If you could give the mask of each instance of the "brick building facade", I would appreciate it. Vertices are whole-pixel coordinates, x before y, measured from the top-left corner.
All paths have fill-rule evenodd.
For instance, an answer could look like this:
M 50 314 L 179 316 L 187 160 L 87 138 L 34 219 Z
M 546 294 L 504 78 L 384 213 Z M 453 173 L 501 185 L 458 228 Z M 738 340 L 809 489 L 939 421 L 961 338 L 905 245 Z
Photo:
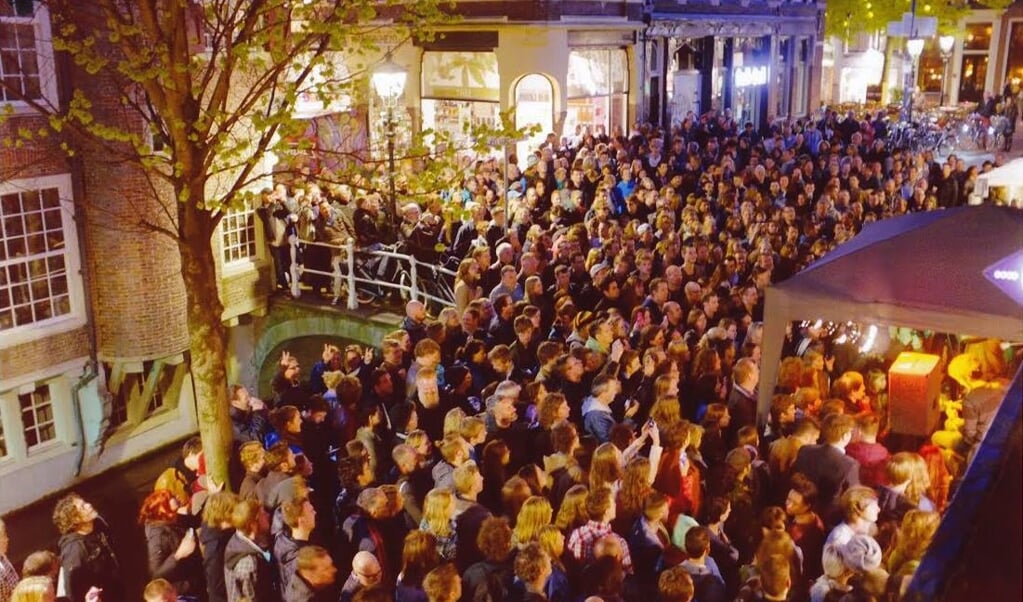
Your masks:
M 67 57 L 54 52 L 50 39 L 51 18 L 42 2 L 0 2 L 0 51 L 5 57 L 0 75 L 18 88 L 0 90 L 0 105 L 11 111 L 0 130 L 0 316 L 0 513 L 8 512 L 196 431 L 196 418 L 188 371 L 188 338 L 179 254 L 174 240 L 139 225 L 139 214 L 162 226 L 172 226 L 173 196 L 153 194 L 153 183 L 109 148 L 91 147 L 69 156 L 55 137 L 38 135 L 46 124 L 35 109 L 18 100 L 18 93 L 51 106 L 65 106 L 73 89 L 81 90 L 92 102 L 92 114 L 140 131 L 103 78 L 80 71 Z M 246 313 L 266 310 L 266 263 L 257 222 L 251 211 L 233 211 L 226 217 L 216 241 L 227 323 Z

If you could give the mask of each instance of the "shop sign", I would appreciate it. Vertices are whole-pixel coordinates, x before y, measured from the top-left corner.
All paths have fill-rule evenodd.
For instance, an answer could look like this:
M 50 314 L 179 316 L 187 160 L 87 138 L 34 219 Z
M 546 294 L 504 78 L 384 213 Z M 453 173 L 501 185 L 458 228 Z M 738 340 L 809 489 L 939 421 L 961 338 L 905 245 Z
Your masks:
M 1018 304 L 1023 306 L 1023 251 L 1019 251 L 998 261 L 984 270 L 984 276 L 1000 290 L 1011 298 Z
M 745 66 L 734 68 L 734 77 L 735 87 L 740 88 L 765 85 L 768 81 L 768 66 Z

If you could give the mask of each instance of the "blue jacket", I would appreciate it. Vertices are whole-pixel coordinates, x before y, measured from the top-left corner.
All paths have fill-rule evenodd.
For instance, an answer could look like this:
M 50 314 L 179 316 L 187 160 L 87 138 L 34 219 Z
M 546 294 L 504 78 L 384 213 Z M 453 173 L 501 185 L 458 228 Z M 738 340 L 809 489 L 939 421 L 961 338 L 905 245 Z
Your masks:
M 609 407 L 601 402 L 596 397 L 590 396 L 584 399 L 582 409 L 584 430 L 595 438 L 601 443 L 605 443 L 610 441 L 611 430 L 616 424 Z

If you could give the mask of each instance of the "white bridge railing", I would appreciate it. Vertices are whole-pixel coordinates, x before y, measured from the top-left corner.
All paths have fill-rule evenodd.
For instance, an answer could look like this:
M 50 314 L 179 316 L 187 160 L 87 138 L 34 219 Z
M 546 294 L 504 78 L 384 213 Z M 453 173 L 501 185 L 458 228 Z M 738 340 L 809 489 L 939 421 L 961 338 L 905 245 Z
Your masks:
M 332 304 L 337 304 L 345 296 L 347 309 L 355 310 L 359 305 L 361 292 L 363 297 L 376 297 L 380 291 L 397 290 L 403 299 L 421 301 L 435 307 L 454 307 L 453 286 L 441 281 L 445 276 L 454 281 L 455 273 L 442 266 L 417 259 L 414 255 L 398 253 L 390 250 L 357 250 L 352 240 L 342 246 L 319 242 L 294 240 L 290 243 L 291 263 L 290 274 L 291 282 L 290 295 L 297 300 L 301 295 L 300 283 L 303 274 L 307 273 L 331 278 Z M 314 268 L 298 262 L 300 247 L 318 247 L 330 250 L 329 271 Z M 382 272 L 393 277 L 394 282 L 377 277 Z M 379 259 L 373 267 L 365 265 L 372 258 Z

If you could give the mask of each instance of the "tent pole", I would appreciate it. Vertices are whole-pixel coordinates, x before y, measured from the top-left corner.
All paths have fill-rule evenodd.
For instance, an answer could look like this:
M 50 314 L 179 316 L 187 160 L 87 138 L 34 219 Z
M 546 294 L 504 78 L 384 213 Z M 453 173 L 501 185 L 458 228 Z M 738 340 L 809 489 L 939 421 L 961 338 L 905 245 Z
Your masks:
M 785 334 L 786 325 L 792 318 L 787 313 L 784 302 L 780 297 L 783 293 L 770 286 L 765 290 L 764 330 L 761 346 L 761 373 L 759 385 L 758 406 L 758 421 L 762 428 L 768 423 L 771 401 L 777 380 L 779 366 Z M 828 392 L 821 392 L 822 396 Z

